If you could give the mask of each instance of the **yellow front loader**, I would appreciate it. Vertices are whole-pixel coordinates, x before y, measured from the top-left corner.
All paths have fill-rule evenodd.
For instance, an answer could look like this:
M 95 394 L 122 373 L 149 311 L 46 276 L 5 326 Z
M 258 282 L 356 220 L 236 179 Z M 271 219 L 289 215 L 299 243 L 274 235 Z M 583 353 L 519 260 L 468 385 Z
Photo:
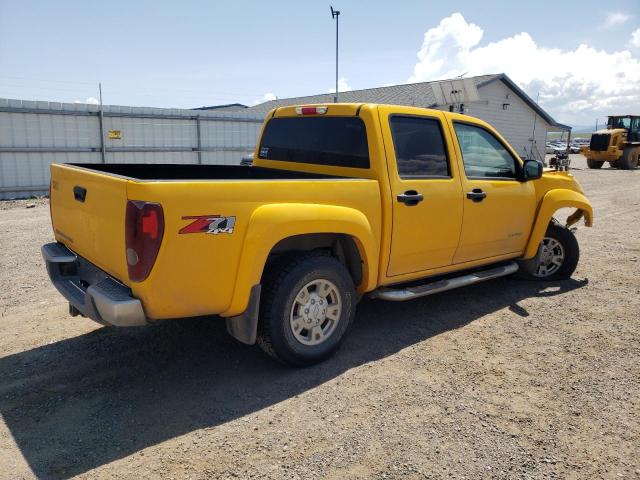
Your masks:
M 625 115 L 623 116 L 608 116 L 607 128 L 599 130 L 592 134 L 589 146 L 581 148 L 581 152 L 587 159 L 589 169 L 600 169 L 605 162 L 609 162 L 612 168 L 631 170 L 638 167 L 640 152 L 640 115 Z

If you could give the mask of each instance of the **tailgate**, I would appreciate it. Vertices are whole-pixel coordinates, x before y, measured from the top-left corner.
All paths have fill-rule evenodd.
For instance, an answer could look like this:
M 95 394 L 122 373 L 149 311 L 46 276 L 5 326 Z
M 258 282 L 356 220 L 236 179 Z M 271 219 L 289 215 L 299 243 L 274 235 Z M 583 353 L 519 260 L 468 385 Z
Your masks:
M 125 215 L 127 199 L 127 179 L 103 173 L 66 165 L 51 164 L 51 211 L 53 228 L 56 240 L 64 244 L 70 249 L 121 281 L 128 281 L 125 247 Z

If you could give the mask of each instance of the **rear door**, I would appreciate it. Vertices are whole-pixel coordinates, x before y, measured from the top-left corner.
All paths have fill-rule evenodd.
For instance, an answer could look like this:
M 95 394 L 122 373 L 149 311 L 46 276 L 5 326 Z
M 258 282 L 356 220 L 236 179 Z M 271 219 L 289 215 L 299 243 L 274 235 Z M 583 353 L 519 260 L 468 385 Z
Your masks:
M 535 193 L 533 182 L 518 182 L 520 163 L 513 152 L 491 131 L 477 124 L 454 121 L 453 126 L 460 152 L 464 198 L 464 219 L 459 246 L 454 259 L 454 263 L 461 263 L 523 252 L 531 230 L 536 208 Z
M 51 168 L 51 206 L 52 222 L 56 240 L 63 243 L 72 250 L 123 282 L 128 279 L 125 252 L 125 239 L 124 235 L 127 194 L 127 179 L 82 168 L 53 164 Z
M 446 126 L 443 114 L 435 111 L 426 116 L 419 110 L 417 115 L 397 114 L 393 107 L 380 106 L 379 110 L 383 135 L 388 162 L 388 172 L 391 186 L 393 211 L 391 249 L 387 272 L 388 276 L 408 274 L 450 265 L 457 247 L 462 223 L 462 190 L 451 146 L 445 139 Z

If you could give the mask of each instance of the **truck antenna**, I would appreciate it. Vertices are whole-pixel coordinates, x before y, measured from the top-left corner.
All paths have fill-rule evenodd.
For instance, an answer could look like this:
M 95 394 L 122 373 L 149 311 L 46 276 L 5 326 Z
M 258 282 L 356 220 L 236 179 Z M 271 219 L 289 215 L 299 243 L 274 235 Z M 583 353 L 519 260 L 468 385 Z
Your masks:
M 339 30 L 339 19 L 340 11 L 334 10 L 332 6 L 330 6 L 332 18 L 336 20 L 336 55 L 335 60 L 336 58 L 335 67 L 335 86 L 334 103 L 338 103 L 338 62 Z

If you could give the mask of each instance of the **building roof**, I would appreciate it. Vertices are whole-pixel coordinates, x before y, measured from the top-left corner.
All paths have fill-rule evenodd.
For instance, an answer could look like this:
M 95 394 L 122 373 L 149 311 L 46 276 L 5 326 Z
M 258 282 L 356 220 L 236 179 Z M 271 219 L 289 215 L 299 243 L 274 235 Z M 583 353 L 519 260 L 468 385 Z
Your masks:
M 436 98 L 432 86 L 433 82 L 421 82 L 389 86 L 339 92 L 339 101 L 347 103 L 374 103 L 407 105 L 427 108 L 436 105 Z M 333 103 L 334 93 L 278 99 L 266 102 L 250 107 L 249 111 L 266 114 L 273 108 L 290 105 L 324 103 Z M 485 75 L 473 78 L 477 86 L 479 82 L 485 82 L 495 75 Z
M 204 106 L 191 109 L 194 110 L 219 110 L 234 111 L 243 110 L 247 108 L 247 106 L 243 104 L 237 103 L 232 103 L 230 104 L 217 105 L 209 106 Z
M 446 80 L 412 83 L 350 91 L 339 92 L 339 101 L 349 103 L 376 103 L 406 105 L 427 108 L 432 108 L 437 106 L 433 85 Z M 556 127 L 560 130 L 570 130 L 570 127 L 558 123 L 504 73 L 470 77 L 478 88 L 498 80 L 504 83 L 550 125 Z M 247 108 L 246 111 L 252 113 L 266 114 L 273 108 L 290 105 L 326 103 L 333 103 L 334 93 L 321 94 L 272 100 Z

